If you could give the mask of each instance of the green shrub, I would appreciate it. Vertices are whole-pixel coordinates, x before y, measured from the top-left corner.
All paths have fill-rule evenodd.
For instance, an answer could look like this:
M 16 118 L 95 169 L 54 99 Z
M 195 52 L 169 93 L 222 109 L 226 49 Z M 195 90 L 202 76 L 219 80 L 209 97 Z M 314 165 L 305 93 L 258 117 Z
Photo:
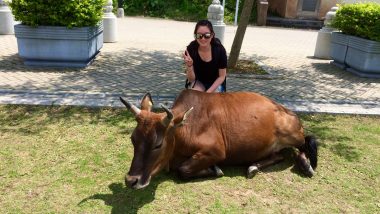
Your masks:
M 133 16 L 138 15 L 155 17 L 166 18 L 183 21 L 196 21 L 207 18 L 207 13 L 209 5 L 212 3 L 212 0 L 124 0 L 123 6 L 125 11 L 125 15 Z M 224 21 L 227 23 L 234 23 L 236 0 L 225 0 L 225 6 Z M 254 8 L 251 15 L 251 23 L 256 23 L 256 2 Z M 239 15 L 240 15 L 244 1 L 243 0 L 239 0 Z M 223 0 L 220 0 L 222 5 Z
M 75 27 L 94 26 L 102 19 L 103 11 L 103 7 L 105 4 L 105 0 L 13 0 L 10 4 L 11 8 L 16 20 L 21 22 L 26 25 L 33 26 L 43 25 L 52 26 L 65 26 L 69 28 Z
M 346 34 L 355 36 L 380 42 L 380 4 L 376 3 L 357 3 L 355 4 L 349 4 L 341 6 L 337 11 L 332 26 L 340 30 Z
M 211 2 L 208 0 L 196 0 L 192 1 L 188 0 L 124 0 L 124 7 L 126 15 L 139 15 L 155 17 L 176 19 L 177 20 L 194 20 L 198 18 L 205 19 L 207 14 L 207 10 L 208 6 Z

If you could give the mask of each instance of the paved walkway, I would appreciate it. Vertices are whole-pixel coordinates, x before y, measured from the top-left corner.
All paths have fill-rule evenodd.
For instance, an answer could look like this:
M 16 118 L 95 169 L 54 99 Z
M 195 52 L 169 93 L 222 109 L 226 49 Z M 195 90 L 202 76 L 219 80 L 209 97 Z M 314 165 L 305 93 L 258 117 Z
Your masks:
M 138 100 L 147 92 L 152 93 L 155 104 L 162 103 L 170 104 L 178 93 L 183 89 L 185 76 L 181 55 L 187 44 L 193 39 L 192 35 L 195 23 L 146 18 L 128 17 L 118 20 L 119 41 L 115 43 L 105 43 L 100 53 L 93 64 L 84 69 L 67 69 L 37 68 L 24 66 L 17 54 L 17 43 L 14 35 L 0 35 L 0 104 L 84 105 L 89 106 L 121 106 L 117 97 L 121 95 L 132 101 Z M 319 60 L 311 58 L 314 53 L 317 31 L 263 27 L 248 27 L 245 36 L 241 52 L 241 58 L 257 60 L 267 66 L 272 75 L 263 78 L 253 75 L 228 75 L 228 91 L 253 91 L 261 93 L 297 111 L 372 114 L 380 115 L 380 79 L 361 78 L 330 65 L 328 60 Z M 225 44 L 229 53 L 236 30 L 235 26 L 226 26 Z

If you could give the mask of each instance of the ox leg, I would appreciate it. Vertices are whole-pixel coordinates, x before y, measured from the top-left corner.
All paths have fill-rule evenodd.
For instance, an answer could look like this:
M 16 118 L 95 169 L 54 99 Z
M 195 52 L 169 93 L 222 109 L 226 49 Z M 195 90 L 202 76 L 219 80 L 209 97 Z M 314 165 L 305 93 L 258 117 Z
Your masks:
M 260 170 L 268 166 L 273 165 L 283 160 L 285 158 L 281 155 L 277 154 L 273 154 L 267 159 L 261 160 L 261 161 L 254 163 L 250 166 L 248 167 L 247 174 L 247 178 L 253 178 L 257 173 Z
M 214 157 L 202 155 L 198 153 L 194 155 L 189 159 L 183 163 L 179 169 L 179 173 L 181 178 L 184 179 L 197 178 L 202 177 L 215 176 L 219 177 L 225 175 L 222 171 L 218 166 L 214 165 L 212 165 L 216 162 Z

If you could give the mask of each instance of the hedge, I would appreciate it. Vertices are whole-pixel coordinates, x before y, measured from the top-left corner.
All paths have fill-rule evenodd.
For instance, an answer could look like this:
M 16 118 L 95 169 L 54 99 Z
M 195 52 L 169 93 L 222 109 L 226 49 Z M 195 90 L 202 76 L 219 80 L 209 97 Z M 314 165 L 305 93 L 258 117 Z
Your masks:
M 147 16 L 164 18 L 168 18 L 176 20 L 187 21 L 195 21 L 207 18 L 207 11 L 209 6 L 212 2 L 212 0 L 124 0 L 123 6 L 126 15 L 133 16 L 139 15 L 143 16 Z M 236 0 L 225 0 L 225 14 L 224 21 L 227 23 L 233 23 L 234 19 L 235 13 Z M 251 23 L 255 23 L 256 19 L 256 2 L 251 15 Z M 242 10 L 243 0 L 239 0 L 239 15 Z M 220 0 L 221 5 L 224 0 Z
M 342 6 L 337 10 L 336 15 L 332 23 L 332 26 L 340 30 L 345 34 L 351 35 L 380 42 L 380 4 L 376 3 L 356 3 L 354 4 L 348 4 Z
M 105 0 L 13 0 L 10 4 L 12 12 L 14 15 L 16 20 L 22 22 L 22 24 L 33 26 L 43 25 L 54 26 L 65 26 L 69 28 L 75 27 L 94 26 L 100 21 L 102 20 L 103 11 L 103 7 L 105 4 Z

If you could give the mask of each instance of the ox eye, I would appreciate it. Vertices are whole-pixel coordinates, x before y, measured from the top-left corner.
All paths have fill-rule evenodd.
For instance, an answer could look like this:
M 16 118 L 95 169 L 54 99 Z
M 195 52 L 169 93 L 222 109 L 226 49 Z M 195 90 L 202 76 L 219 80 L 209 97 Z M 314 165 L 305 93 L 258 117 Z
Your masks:
M 162 147 L 162 143 L 157 145 L 152 149 L 154 150 L 158 149 Z

